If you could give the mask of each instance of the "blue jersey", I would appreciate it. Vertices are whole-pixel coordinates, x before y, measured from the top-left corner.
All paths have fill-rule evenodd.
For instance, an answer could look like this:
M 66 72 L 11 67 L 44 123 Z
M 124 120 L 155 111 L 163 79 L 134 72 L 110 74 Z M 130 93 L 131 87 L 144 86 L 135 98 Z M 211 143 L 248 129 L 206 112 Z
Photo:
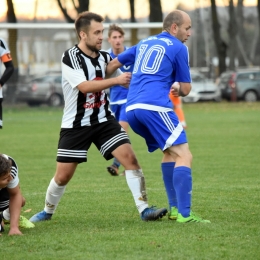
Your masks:
M 189 62 L 188 49 L 180 40 L 166 32 L 163 32 L 157 35 L 149 37 L 141 41 L 136 45 L 130 48 L 118 55 L 119 62 L 125 65 L 129 65 L 135 62 L 127 99 L 127 111 L 138 108 L 156 111 L 171 111 L 173 106 L 169 97 L 169 93 L 171 86 L 175 81 L 180 82 L 191 82 L 189 67 Z
M 119 85 L 116 85 L 110 88 L 110 103 L 111 105 L 118 104 L 122 104 L 126 103 L 127 99 L 128 89 L 124 87 Z M 132 72 L 134 61 L 132 64 L 126 66 L 126 65 L 123 66 L 119 69 L 123 72 Z M 118 56 L 116 56 L 113 52 L 112 49 L 109 49 L 108 51 L 113 59 Z M 127 49 L 125 46 L 125 50 Z

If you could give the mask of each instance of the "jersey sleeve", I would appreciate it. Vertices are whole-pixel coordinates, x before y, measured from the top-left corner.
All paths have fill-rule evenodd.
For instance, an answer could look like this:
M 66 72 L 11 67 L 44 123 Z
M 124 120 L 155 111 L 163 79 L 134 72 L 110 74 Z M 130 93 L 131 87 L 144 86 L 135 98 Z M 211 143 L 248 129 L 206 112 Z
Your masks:
M 62 77 L 69 82 L 69 84 L 73 87 L 71 88 L 76 88 L 79 84 L 87 80 L 83 70 L 82 67 L 80 59 L 75 55 L 72 54 L 74 53 L 65 52 L 62 57 L 61 65 L 62 73 Z
M 8 159 L 11 160 L 12 164 L 11 169 L 11 175 L 13 179 L 8 183 L 7 188 L 10 188 L 11 189 L 16 187 L 19 183 L 18 171 L 18 167 L 14 160 L 14 159 L 9 156 L 8 155 Z
M 121 64 L 129 66 L 130 65 L 134 63 L 135 62 L 136 50 L 136 46 L 137 45 L 133 46 L 127 49 L 123 52 L 121 53 L 117 56 L 118 60 Z
M 188 50 L 187 46 L 183 45 L 183 46 L 177 54 L 176 57 L 175 61 L 176 63 L 176 74 L 175 81 L 180 82 L 190 83 L 191 81 L 190 71 L 189 64 L 189 57 Z
M 4 40 L 0 38 L 0 58 L 3 63 L 7 62 L 12 60 L 12 59 L 9 48 L 8 48 L 7 44 Z

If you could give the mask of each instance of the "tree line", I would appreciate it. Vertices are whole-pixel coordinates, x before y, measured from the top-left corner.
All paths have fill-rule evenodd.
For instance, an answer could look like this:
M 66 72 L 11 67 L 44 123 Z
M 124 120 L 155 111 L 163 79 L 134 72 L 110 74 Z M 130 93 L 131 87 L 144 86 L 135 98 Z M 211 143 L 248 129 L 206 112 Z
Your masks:
M 190 49 L 192 62 L 197 64 L 198 67 L 206 67 L 212 65 L 211 56 L 216 56 L 218 61 L 217 70 L 217 76 L 228 69 L 235 70 L 237 59 L 241 66 L 260 66 L 260 35 L 259 31 L 260 25 L 260 0 L 257 0 L 257 25 L 251 17 L 244 17 L 244 0 L 238 0 L 235 7 L 233 0 L 229 0 L 228 5 L 224 7 L 228 18 L 224 20 L 223 12 L 219 13 L 215 0 L 210 0 L 209 7 L 203 10 L 210 15 L 203 20 L 203 14 L 200 7 L 193 10 L 191 15 L 195 34 L 195 38 L 197 42 L 192 43 L 192 48 Z M 69 23 L 74 23 L 75 17 L 72 17 L 68 11 L 68 2 L 70 1 L 76 13 L 80 13 L 89 9 L 90 0 L 78 0 L 77 3 L 73 0 L 64 1 L 60 0 L 55 0 L 61 11 L 65 19 Z M 12 55 L 15 68 L 15 74 L 12 78 L 12 81 L 17 81 L 18 77 L 18 63 L 16 43 L 17 39 L 17 29 L 9 29 L 9 45 Z M 162 22 L 163 18 L 162 6 L 160 0 L 149 0 L 149 22 Z M 7 6 L 7 22 L 12 23 L 17 23 L 17 20 L 14 7 L 12 0 L 6 0 Z M 135 0 L 129 0 L 130 15 L 129 22 L 137 22 L 135 15 Z M 131 29 L 131 45 L 137 44 L 137 29 Z M 161 29 L 156 28 L 152 28 L 149 33 L 153 35 L 161 32 Z M 180 9 L 189 13 L 181 3 L 176 9 Z M 253 45 L 253 43 L 247 39 L 258 36 Z M 228 67 L 226 61 L 228 57 L 229 63 Z M 194 0 L 198 2 L 201 0 Z

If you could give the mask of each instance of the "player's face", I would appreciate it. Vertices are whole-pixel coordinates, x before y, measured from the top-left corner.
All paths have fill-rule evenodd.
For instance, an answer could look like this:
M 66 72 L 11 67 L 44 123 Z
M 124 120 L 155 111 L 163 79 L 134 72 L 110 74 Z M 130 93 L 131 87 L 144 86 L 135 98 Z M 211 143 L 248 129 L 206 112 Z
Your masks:
M 177 27 L 177 31 L 176 36 L 180 41 L 184 43 L 185 42 L 187 41 L 191 34 L 191 20 L 189 16 L 188 15 L 184 15 L 184 23 L 182 25 L 178 26 Z
M 0 187 L 1 189 L 6 187 L 11 180 L 13 179 L 11 175 L 11 172 L 8 173 L 2 176 L 0 176 Z
M 124 36 L 119 32 L 118 31 L 114 31 L 110 34 L 112 35 L 108 38 L 108 42 L 110 43 L 113 50 L 122 51 L 123 49 Z
M 103 34 L 104 29 L 102 23 L 96 22 L 92 20 L 87 33 L 83 34 L 83 37 L 80 39 L 84 41 L 85 47 L 91 51 L 98 51 L 102 48 Z

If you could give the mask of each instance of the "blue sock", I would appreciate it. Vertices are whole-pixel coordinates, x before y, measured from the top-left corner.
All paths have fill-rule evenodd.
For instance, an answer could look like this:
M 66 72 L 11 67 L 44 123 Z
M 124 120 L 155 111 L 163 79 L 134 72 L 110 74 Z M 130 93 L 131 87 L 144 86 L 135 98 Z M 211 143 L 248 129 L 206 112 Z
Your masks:
M 179 166 L 174 169 L 173 182 L 174 187 L 176 192 L 178 204 L 178 213 L 181 213 L 183 217 L 188 217 L 190 214 L 192 190 L 192 182 L 191 169 L 185 166 Z
M 119 168 L 121 164 L 120 163 L 116 158 L 114 158 L 113 163 L 113 165 L 117 167 L 118 168 Z
M 161 164 L 162 175 L 167 195 L 169 206 L 170 210 L 171 208 L 172 207 L 177 207 L 177 202 L 176 193 L 173 184 L 173 174 L 174 170 L 175 162 L 165 162 Z

